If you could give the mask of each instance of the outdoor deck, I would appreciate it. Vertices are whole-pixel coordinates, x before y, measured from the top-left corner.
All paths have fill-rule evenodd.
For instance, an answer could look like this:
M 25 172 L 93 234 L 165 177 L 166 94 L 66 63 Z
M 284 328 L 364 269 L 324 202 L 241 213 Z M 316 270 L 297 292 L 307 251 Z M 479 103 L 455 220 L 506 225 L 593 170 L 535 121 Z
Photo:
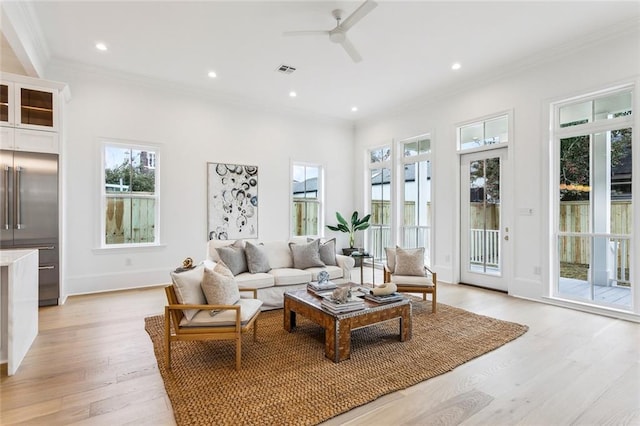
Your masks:
M 618 306 L 625 309 L 631 308 L 631 288 L 618 286 L 599 286 L 595 285 L 594 290 L 593 301 Z M 591 301 L 591 287 L 589 283 L 582 280 L 567 278 L 561 278 L 559 284 L 559 296 L 563 296 L 572 299 L 579 299 Z

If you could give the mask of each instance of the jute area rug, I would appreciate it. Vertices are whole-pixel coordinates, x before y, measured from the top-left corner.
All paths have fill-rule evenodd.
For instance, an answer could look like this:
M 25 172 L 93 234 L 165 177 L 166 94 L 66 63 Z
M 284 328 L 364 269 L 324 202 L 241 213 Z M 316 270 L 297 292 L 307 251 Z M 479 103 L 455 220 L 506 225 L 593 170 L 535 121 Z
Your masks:
M 163 338 L 163 315 L 145 318 L 145 328 L 151 337 L 160 372 L 173 407 L 176 422 L 180 425 L 309 425 L 318 423 L 395 391 L 400 390 L 449 371 L 470 360 L 499 347 L 525 333 L 529 327 L 482 316 L 439 303 L 437 314 L 431 314 L 431 303 L 412 302 L 413 338 L 405 342 L 398 341 L 399 321 L 395 320 L 353 331 L 351 358 L 338 364 L 324 358 L 324 334 L 320 327 L 298 315 L 296 329 L 290 334 L 283 329 L 283 310 L 263 312 L 259 320 L 258 341 L 253 342 L 251 332 L 242 339 L 242 371 L 234 371 L 234 341 L 190 342 L 172 343 L 172 370 L 166 368 Z

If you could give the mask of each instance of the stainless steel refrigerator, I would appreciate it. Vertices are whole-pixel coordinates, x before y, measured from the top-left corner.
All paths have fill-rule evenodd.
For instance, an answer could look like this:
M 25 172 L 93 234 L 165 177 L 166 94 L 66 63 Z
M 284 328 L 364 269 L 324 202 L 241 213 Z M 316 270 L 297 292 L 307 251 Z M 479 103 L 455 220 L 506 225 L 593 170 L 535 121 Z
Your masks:
M 39 249 L 39 306 L 57 305 L 59 296 L 58 192 L 58 155 L 16 151 L 0 150 L 0 202 L 0 249 L 33 248 Z

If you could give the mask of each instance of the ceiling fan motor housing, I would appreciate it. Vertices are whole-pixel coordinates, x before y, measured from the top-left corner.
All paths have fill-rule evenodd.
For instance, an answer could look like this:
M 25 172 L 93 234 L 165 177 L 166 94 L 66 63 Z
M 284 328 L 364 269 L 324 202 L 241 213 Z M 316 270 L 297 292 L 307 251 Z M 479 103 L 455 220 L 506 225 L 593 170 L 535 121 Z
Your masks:
M 345 32 L 340 28 L 335 28 L 334 30 L 330 31 L 329 36 L 330 40 L 335 43 L 343 43 L 346 37 Z

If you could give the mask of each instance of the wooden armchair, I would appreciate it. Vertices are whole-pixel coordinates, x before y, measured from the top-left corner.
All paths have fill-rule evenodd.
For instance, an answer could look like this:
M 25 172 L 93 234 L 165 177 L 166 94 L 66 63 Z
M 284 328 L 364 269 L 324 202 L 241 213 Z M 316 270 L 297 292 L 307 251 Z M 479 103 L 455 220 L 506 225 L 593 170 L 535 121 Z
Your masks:
M 413 293 L 422 293 L 423 300 L 426 301 L 426 295 L 430 293 L 432 301 L 432 313 L 436 313 L 437 309 L 437 274 L 429 269 L 428 267 L 424 266 L 425 273 L 424 276 L 412 276 L 396 275 L 392 273 L 388 265 L 384 264 L 384 283 L 391 282 L 396 284 L 398 292 Z
M 242 334 L 253 328 L 253 340 L 257 340 L 257 321 L 260 313 L 261 301 L 257 299 L 257 291 L 253 289 L 244 289 L 239 291 L 253 291 L 253 299 L 240 299 L 235 305 L 203 305 L 179 304 L 173 284 L 165 287 L 168 303 L 165 307 L 165 343 L 167 368 L 171 370 L 171 342 L 175 341 L 206 340 L 236 340 L 236 371 L 241 369 L 241 352 Z M 189 322 L 182 311 L 186 309 L 197 309 L 201 310 Z M 212 315 L 212 311 L 219 311 Z

